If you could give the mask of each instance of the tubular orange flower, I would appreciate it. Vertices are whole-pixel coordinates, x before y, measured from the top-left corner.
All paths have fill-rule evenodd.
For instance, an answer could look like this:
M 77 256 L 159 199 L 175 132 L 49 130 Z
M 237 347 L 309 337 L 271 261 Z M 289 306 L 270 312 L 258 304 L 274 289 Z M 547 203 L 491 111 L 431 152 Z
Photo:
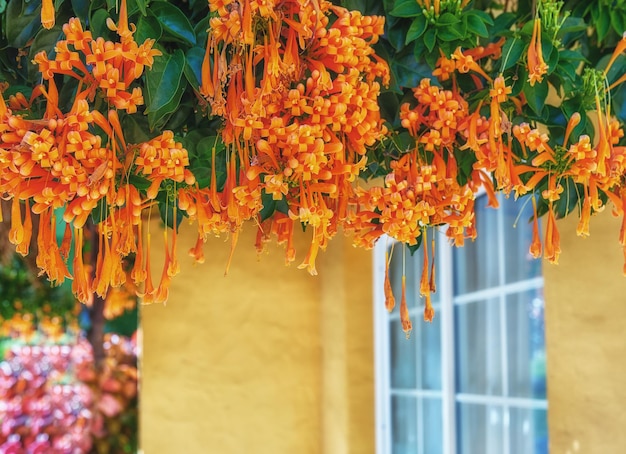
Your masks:
M 402 328 L 407 338 L 409 338 L 412 330 L 412 322 L 411 324 L 406 297 L 406 277 L 403 273 L 402 279 L 401 290 L 402 288 L 401 294 L 400 313 Z
M 543 59 L 543 54 L 541 40 L 541 18 L 535 18 L 533 26 L 533 30 L 528 50 L 527 59 L 529 77 L 528 81 L 532 87 L 537 82 L 542 82 L 544 74 L 547 74 L 548 66 Z
M 533 233 L 532 240 L 529 252 L 532 256 L 536 259 L 540 257 L 542 253 L 542 249 L 541 240 L 539 232 L 539 225 L 537 213 L 537 207 L 536 200 L 534 195 L 531 196 L 533 207 Z
M 385 303 L 385 307 L 387 311 L 391 313 L 396 305 L 390 280 L 390 275 L 389 271 L 390 267 L 390 259 L 389 252 L 386 252 L 385 259 L 385 272 L 384 285 Z
M 51 29 L 55 24 L 55 15 L 54 0 L 42 0 L 41 15 L 41 22 L 44 28 Z

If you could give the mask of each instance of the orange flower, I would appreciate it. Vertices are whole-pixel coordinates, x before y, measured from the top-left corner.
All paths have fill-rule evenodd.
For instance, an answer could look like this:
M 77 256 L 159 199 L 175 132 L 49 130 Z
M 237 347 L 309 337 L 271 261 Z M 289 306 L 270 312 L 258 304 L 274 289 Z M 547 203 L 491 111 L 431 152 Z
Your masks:
M 404 274 L 402 277 L 402 288 L 400 308 L 400 313 L 402 328 L 408 339 L 412 330 L 412 322 L 411 324 L 406 298 L 406 277 Z
M 385 272 L 384 285 L 385 303 L 385 307 L 388 312 L 392 312 L 395 306 L 395 300 L 390 280 L 390 275 L 389 271 L 390 267 L 390 259 L 389 252 L 386 252 L 385 261 Z
M 533 30 L 528 50 L 527 59 L 529 77 L 528 81 L 532 87 L 537 82 L 542 82 L 544 74 L 547 74 L 548 66 L 543 59 L 543 56 L 541 40 L 541 18 L 535 18 L 533 26 Z
M 55 22 L 55 15 L 54 0 L 42 0 L 41 15 L 41 22 L 44 28 L 50 29 L 54 26 Z
M 538 221 L 536 200 L 534 195 L 532 195 L 533 213 L 533 233 L 532 240 L 529 252 L 536 259 L 540 257 L 542 252 L 542 248 L 541 241 L 539 233 L 539 225 Z

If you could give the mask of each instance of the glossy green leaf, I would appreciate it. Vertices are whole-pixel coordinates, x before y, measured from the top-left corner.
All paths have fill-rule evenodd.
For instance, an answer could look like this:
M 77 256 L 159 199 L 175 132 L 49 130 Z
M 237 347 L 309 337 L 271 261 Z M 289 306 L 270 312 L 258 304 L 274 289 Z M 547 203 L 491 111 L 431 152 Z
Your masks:
M 530 83 L 525 83 L 523 90 L 525 96 L 527 100 L 529 106 L 537 116 L 541 116 L 548 94 L 548 85 L 547 80 L 544 79 L 542 83 L 535 83 L 534 86 L 530 86 Z
M 7 6 L 5 19 L 6 29 L 6 36 L 8 43 L 11 47 L 20 48 L 26 47 L 26 44 L 33 39 L 41 26 L 40 11 L 40 5 L 35 2 L 25 2 L 21 0 L 10 0 Z
M 594 22 L 595 27 L 598 37 L 598 41 L 603 41 L 606 37 L 610 29 L 611 24 L 611 20 L 610 13 L 608 8 L 601 8 L 599 11 L 598 18 Z
M 125 140 L 129 143 L 137 144 L 148 141 L 153 137 L 149 133 L 148 117 L 141 115 L 124 115 L 121 120 L 122 127 L 124 132 Z
M 152 183 L 149 179 L 145 178 L 142 176 L 134 174 L 129 175 L 129 183 L 140 191 L 145 191 L 150 187 Z
M 206 188 L 210 186 L 211 182 L 211 171 L 213 150 L 215 147 L 216 182 L 218 191 L 222 191 L 226 181 L 226 153 L 224 144 L 219 137 L 213 136 L 209 136 L 201 139 L 196 145 L 194 164 L 190 169 L 194 175 L 200 188 Z
M 389 13 L 391 16 L 402 17 L 415 17 L 422 14 L 422 9 L 415 0 L 399 0 L 395 2 L 394 7 Z
M 72 8 L 79 19 L 84 23 L 86 22 L 89 16 L 90 0 L 71 0 Z
M 147 103 L 147 107 L 146 111 L 151 129 L 154 127 L 177 108 L 183 93 L 181 85 L 185 62 L 185 58 L 182 50 L 178 49 L 169 55 L 165 54 L 154 59 L 154 63 L 152 69 L 146 73 Z
M 63 37 L 61 26 L 57 24 L 52 29 L 48 30 L 44 28 L 40 29 L 30 47 L 28 58 L 31 62 L 36 54 L 44 50 L 48 56 L 54 51 L 55 44 Z M 28 65 L 29 79 L 34 80 L 39 76 L 38 69 L 38 65 L 32 64 Z
M 466 21 L 467 30 L 472 33 L 479 36 L 484 37 L 488 37 L 489 33 L 486 25 L 480 17 L 474 14 L 469 14 L 464 16 L 463 16 L 465 23 Z
M 619 34 L 621 34 L 626 31 L 626 10 L 619 8 L 615 8 L 617 9 L 611 11 L 610 18 L 610 22 L 613 30 Z M 625 5 L 621 8 L 626 8 L 626 3 Z
M 496 17 L 493 21 L 493 25 L 489 28 L 490 32 L 493 36 L 498 36 L 505 33 L 509 31 L 512 25 L 516 22 L 517 18 L 515 14 L 511 13 L 502 13 Z
M 445 25 L 447 26 L 437 28 L 436 35 L 441 41 L 450 42 L 465 38 L 462 29 L 458 26 L 449 26 Z M 427 47 L 432 51 L 432 49 L 428 42 L 426 43 Z
M 198 89 L 201 83 L 202 65 L 205 54 L 205 49 L 198 47 L 194 47 L 186 51 L 184 73 L 187 80 L 194 89 Z
M 158 20 L 149 12 L 146 16 L 139 16 L 136 26 L 136 31 L 134 37 L 137 43 L 142 43 L 148 39 L 154 39 L 157 41 L 161 38 L 163 31 L 161 26 Z
M 425 77 L 429 77 L 432 73 L 429 67 L 421 61 L 417 60 L 411 51 L 408 48 L 391 60 L 390 67 L 397 83 L 401 87 L 414 87 L 418 85 L 420 80 Z
M 150 11 L 157 19 L 161 25 L 166 36 L 172 39 L 192 46 L 196 44 L 196 36 L 189 20 L 181 10 L 172 4 L 164 1 L 156 1 L 151 3 Z
M 272 216 L 276 208 L 276 200 L 274 200 L 272 194 L 266 193 L 264 189 L 262 192 L 261 199 L 263 207 L 259 213 L 259 215 L 261 222 L 266 220 Z
M 451 27 L 456 25 L 460 23 L 461 22 L 459 18 L 455 15 L 451 13 L 447 12 L 443 14 L 437 19 L 437 26 L 443 27 L 447 26 Z
M 524 50 L 525 46 L 524 42 L 518 38 L 510 37 L 505 43 L 502 49 L 501 67 L 500 70 L 502 72 L 509 68 L 510 68 L 517 64 L 520 60 Z
M 390 16 L 385 24 L 385 35 L 389 43 L 396 51 L 400 51 L 404 48 L 407 34 L 410 27 L 410 23 L 408 19 L 394 17 Z
M 194 31 L 196 38 L 197 45 L 202 46 L 206 46 L 208 38 L 208 29 L 210 28 L 209 23 L 209 15 L 201 19 L 194 27 Z
M 106 21 L 109 17 L 107 11 L 103 9 L 98 9 L 93 12 L 90 24 L 90 28 L 94 37 L 102 37 L 107 39 L 111 36 L 111 32 L 106 25 Z
M 132 7 L 133 11 L 134 9 L 138 9 L 143 17 L 147 15 L 147 4 L 149 0 L 128 0 L 128 5 L 129 15 Z
M 429 28 L 424 35 L 424 43 L 429 52 L 432 52 L 435 46 L 436 42 L 437 30 L 434 28 Z
M 428 23 L 424 15 L 420 13 L 415 19 L 410 26 L 405 39 L 405 45 L 415 40 L 421 36 L 426 30 Z

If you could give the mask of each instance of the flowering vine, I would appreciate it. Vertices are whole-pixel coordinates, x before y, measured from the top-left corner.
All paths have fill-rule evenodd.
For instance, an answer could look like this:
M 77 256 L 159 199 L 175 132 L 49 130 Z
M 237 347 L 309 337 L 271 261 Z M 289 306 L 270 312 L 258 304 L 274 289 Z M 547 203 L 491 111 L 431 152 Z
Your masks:
M 189 253 L 198 263 L 205 260 L 203 246 L 210 235 L 228 234 L 234 251 L 240 230 L 252 219 L 258 228 L 256 248 L 273 238 L 284 245 L 287 264 L 297 259 L 292 235 L 299 224 L 309 232 L 311 244 L 299 266 L 316 275 L 316 257 L 340 229 L 351 234 L 356 246 L 369 248 L 385 234 L 414 251 L 423 245 L 424 265 L 420 285 L 426 321 L 434 316 L 429 295 L 435 291 L 434 263 L 429 263 L 427 238 L 441 228 L 457 247 L 476 237 L 474 198 L 482 190 L 497 209 L 496 192 L 532 197 L 534 237 L 530 253 L 557 263 L 560 252 L 557 218 L 579 211 L 578 234 L 588 236 L 590 216 L 610 205 L 617 215 L 625 214 L 624 128 L 626 37 L 621 30 L 604 28 L 589 33 L 588 20 L 622 12 L 621 2 L 613 12 L 602 3 L 588 8 L 578 2 L 538 1 L 535 8 L 504 1 L 484 9 L 467 0 L 399 0 L 376 5 L 357 2 L 363 11 L 350 11 L 339 1 L 318 0 L 171 2 L 137 0 L 131 12 L 124 0 L 110 10 L 104 4 L 76 10 L 44 0 L 39 11 L 20 11 L 29 21 L 53 30 L 58 17 L 68 18 L 53 46 L 34 51 L 49 31 L 42 29 L 32 43 L 11 27 L 6 34 L 20 63 L 28 53 L 40 82 L 27 91 L 8 83 L 0 100 L 0 188 L 11 206 L 9 239 L 21 254 L 28 254 L 35 219 L 37 223 L 38 265 L 54 284 L 71 277 L 75 294 L 85 302 L 131 280 L 144 302 L 165 302 L 171 279 L 178 273 L 177 232 L 183 217 L 197 224 L 198 240 Z M 142 223 L 157 208 L 165 224 L 166 260 L 158 279 L 151 271 L 150 246 L 152 233 Z M 404 290 L 400 299 L 402 325 L 407 334 L 411 328 Z M 396 299 L 386 281 L 386 307 L 392 311 Z M 59 245 L 55 231 L 61 220 L 65 234 Z M 97 255 L 87 255 L 85 243 L 96 244 Z M 618 234 L 626 255 L 626 226 Z M 542 238 L 537 218 L 547 215 Z M 132 270 L 122 264 L 129 258 Z

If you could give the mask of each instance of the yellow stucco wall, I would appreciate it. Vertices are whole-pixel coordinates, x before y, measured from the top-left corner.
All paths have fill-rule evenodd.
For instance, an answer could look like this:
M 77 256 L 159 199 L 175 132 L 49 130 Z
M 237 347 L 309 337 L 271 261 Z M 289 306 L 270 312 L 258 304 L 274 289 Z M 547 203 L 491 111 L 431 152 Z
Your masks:
M 142 307 L 143 346 L 140 415 L 141 444 L 145 454 L 194 453 L 247 454 L 370 453 L 374 452 L 372 311 L 370 286 L 361 284 L 371 282 L 371 254 L 353 248 L 341 238 L 334 239 L 326 255 L 320 254 L 317 278 L 294 266 L 284 267 L 283 249 L 269 245 L 269 253 L 258 259 L 254 246 L 255 227 L 250 224 L 241 235 L 229 275 L 223 276 L 230 244 L 222 239 L 211 239 L 205 246 L 206 264 L 194 266 L 184 255 L 195 242 L 194 228 L 184 227 L 179 238 L 181 273 L 173 281 L 167 306 L 155 305 Z M 297 240 L 298 260 L 303 258 L 307 249 L 308 236 L 304 234 Z M 162 260 L 162 252 L 153 235 L 153 254 Z M 154 223 L 152 230 L 157 233 L 159 227 Z
M 558 266 L 544 265 L 546 301 L 546 329 L 550 452 L 556 454 L 617 454 L 626 452 L 626 280 L 622 274 L 623 256 L 617 240 L 621 222 L 607 210 L 591 220 L 591 236 L 586 239 L 577 237 L 575 231 L 577 221 L 574 216 L 559 222 L 563 252 Z

